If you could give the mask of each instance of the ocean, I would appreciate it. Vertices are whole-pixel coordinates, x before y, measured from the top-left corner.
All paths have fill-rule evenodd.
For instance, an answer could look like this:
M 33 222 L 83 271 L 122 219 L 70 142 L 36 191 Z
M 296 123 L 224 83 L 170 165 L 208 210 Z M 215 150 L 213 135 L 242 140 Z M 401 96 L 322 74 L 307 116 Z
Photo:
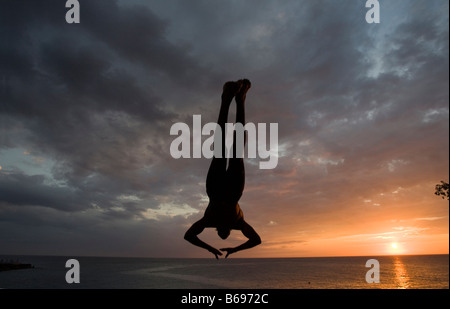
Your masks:
M 167 259 L 153 258 L 76 257 L 46 256 L 0 256 L 0 260 L 16 260 L 22 263 L 31 263 L 35 267 L 31 269 L 12 270 L 0 272 L 0 289 L 72 289 L 76 288 L 89 289 L 449 289 L 449 255 L 384 256 L 372 257 L 333 257 L 311 258 L 263 258 L 196 259 L 171 258 Z M 71 268 L 65 268 L 68 259 L 76 259 L 79 263 L 79 273 L 80 283 L 66 283 L 66 274 Z M 369 259 L 376 259 L 379 264 L 379 283 L 366 283 L 366 273 L 374 269 L 365 265 Z

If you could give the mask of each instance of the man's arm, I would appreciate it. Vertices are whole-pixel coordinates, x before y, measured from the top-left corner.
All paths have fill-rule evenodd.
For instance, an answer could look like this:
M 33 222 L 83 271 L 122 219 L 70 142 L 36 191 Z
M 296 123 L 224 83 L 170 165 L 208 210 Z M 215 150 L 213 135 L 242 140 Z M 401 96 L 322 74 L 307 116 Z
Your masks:
M 222 255 L 222 253 L 218 250 L 199 239 L 197 235 L 198 235 L 203 231 L 206 226 L 206 223 L 204 218 L 202 218 L 191 226 L 185 234 L 184 239 L 197 246 L 203 248 L 207 250 L 215 255 L 216 259 L 218 259 L 218 255 Z
M 260 244 L 261 244 L 261 239 L 259 235 L 257 233 L 249 224 L 244 221 L 243 222 L 241 230 L 241 231 L 248 239 L 248 241 L 234 248 L 223 248 L 219 250 L 226 251 L 227 253 L 226 258 L 231 254 L 236 252 L 254 247 Z

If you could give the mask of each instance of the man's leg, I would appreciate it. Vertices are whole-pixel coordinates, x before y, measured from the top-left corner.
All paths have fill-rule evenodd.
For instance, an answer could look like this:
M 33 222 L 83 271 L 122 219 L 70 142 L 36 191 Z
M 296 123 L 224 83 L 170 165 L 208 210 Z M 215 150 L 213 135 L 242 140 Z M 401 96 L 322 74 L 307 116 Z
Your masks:
M 245 182 L 245 173 L 244 162 L 243 158 L 237 157 L 237 149 L 241 148 L 237 144 L 236 136 L 236 132 L 234 132 L 233 141 L 233 157 L 229 159 L 229 165 L 227 171 L 227 176 L 228 180 L 231 190 L 231 195 L 233 199 L 237 203 L 241 196 L 244 190 Z M 239 91 L 235 96 L 236 104 L 236 123 L 240 123 L 245 127 L 245 106 L 246 92 L 250 89 L 251 85 L 250 81 L 246 79 L 241 81 L 242 85 Z M 247 139 L 245 132 L 244 133 L 244 145 L 242 145 L 242 151 L 244 150 Z
M 225 191 L 226 179 L 225 181 L 227 163 L 225 141 L 226 134 L 225 129 L 225 125 L 228 119 L 229 107 L 234 97 L 241 87 L 241 82 L 228 82 L 224 84 L 221 100 L 221 105 L 218 120 L 218 124 L 221 129 L 221 136 L 216 136 L 221 139 L 221 157 L 219 158 L 214 156 L 211 162 L 208 172 L 206 182 L 206 187 L 207 193 L 210 198 Z M 217 130 L 215 134 L 218 134 Z

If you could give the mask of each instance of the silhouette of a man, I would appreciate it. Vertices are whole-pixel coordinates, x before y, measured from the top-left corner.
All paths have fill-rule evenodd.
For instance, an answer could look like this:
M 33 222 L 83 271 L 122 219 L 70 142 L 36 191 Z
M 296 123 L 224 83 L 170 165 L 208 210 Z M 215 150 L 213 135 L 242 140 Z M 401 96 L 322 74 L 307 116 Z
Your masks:
M 233 152 L 233 156 L 229 160 L 227 169 L 227 159 L 225 155 L 226 150 L 225 143 L 225 123 L 227 122 L 229 109 L 231 102 L 235 97 L 236 105 L 236 122 L 245 125 L 245 104 L 246 94 L 252 85 L 249 80 L 245 79 L 234 82 L 227 82 L 223 87 L 222 100 L 219 114 L 218 123 L 221 129 L 222 156 L 218 158 L 214 156 L 211 163 L 207 176 L 206 183 L 206 189 L 209 200 L 209 204 L 204 214 L 203 218 L 193 224 L 185 234 L 184 238 L 192 244 L 205 249 L 214 254 L 217 259 L 222 253 L 221 251 L 227 252 L 226 258 L 231 254 L 239 251 L 251 248 L 260 244 L 261 240 L 259 236 L 253 228 L 244 220 L 244 216 L 238 202 L 243 193 L 245 180 L 245 174 L 243 158 L 237 158 L 236 151 L 236 132 L 234 133 Z M 240 230 L 249 240 L 234 248 L 222 248 L 220 251 L 199 239 L 198 236 L 205 228 L 216 228 L 218 234 L 220 238 L 225 239 L 230 235 L 231 230 Z M 246 137 L 244 137 L 244 146 L 246 142 Z

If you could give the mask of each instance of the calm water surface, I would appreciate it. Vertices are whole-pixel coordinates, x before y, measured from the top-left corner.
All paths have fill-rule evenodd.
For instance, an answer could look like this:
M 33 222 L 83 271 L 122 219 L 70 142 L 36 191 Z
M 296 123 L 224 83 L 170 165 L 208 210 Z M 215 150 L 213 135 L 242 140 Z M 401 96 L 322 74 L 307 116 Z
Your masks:
M 370 289 L 374 288 L 387 289 L 449 289 L 449 255 L 424 255 L 417 256 L 342 257 L 325 258 L 285 258 L 263 259 L 245 259 L 233 258 L 216 260 L 212 259 L 164 259 L 142 258 L 80 257 L 28 256 L 0 256 L 0 258 L 17 260 L 23 263 L 32 263 L 36 268 L 0 272 L 0 288 L 12 289 L 25 288 L 39 289 L 46 288 L 98 288 L 102 289 L 117 288 L 144 289 L 231 289 Z M 64 266 L 68 258 L 76 258 L 80 264 L 80 284 L 67 284 L 65 280 L 66 271 L 70 270 Z M 380 283 L 367 284 L 365 277 L 367 272 L 366 261 L 375 258 L 380 263 Z

